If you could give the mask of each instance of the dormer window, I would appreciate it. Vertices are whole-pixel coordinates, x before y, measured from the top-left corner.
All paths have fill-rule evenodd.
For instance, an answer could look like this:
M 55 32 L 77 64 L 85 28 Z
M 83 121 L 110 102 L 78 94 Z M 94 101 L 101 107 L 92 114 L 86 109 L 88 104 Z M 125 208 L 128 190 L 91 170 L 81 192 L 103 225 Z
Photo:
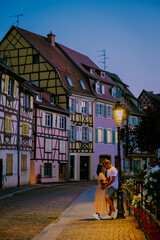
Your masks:
M 81 80 L 80 79 L 80 83 L 83 90 L 87 90 L 86 89 L 84 82 Z
M 122 96 L 122 92 L 120 88 L 116 86 L 115 86 L 111 88 L 111 95 L 115 98 L 121 98 Z
M 70 77 L 66 77 L 68 82 L 69 86 L 73 87 L 73 84 Z
M 105 72 L 100 72 L 101 77 L 104 78 L 105 78 Z
M 101 83 L 97 81 L 95 84 L 95 91 L 100 94 L 103 94 L 104 96 L 105 92 L 105 86 L 101 84 Z
M 55 98 L 56 97 L 52 96 L 50 98 L 50 102 L 53 106 L 55 103 Z
M 37 96 L 36 100 L 38 101 L 42 101 L 42 94 L 40 92 Z
M 90 69 L 90 73 L 93 75 L 95 75 L 95 69 L 91 68 Z

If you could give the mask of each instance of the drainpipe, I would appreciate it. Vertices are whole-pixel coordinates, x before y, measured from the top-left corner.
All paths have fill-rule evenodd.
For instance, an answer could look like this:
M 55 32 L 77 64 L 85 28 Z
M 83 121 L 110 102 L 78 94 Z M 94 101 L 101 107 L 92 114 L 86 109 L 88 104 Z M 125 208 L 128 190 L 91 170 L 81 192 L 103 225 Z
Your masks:
M 18 119 L 17 124 L 17 170 L 18 184 L 18 188 L 20 185 L 20 121 L 21 105 L 21 95 L 20 84 L 19 87 L 19 93 L 18 108 L 18 117 L 17 121 Z

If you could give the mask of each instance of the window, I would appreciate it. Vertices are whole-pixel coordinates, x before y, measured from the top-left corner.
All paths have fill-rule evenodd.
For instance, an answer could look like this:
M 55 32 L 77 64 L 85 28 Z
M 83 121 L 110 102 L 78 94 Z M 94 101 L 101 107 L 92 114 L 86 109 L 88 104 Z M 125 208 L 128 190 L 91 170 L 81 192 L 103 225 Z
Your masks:
M 84 82 L 81 80 L 80 79 L 80 83 L 83 90 L 87 90 L 86 89 Z
M 44 163 L 44 177 L 52 177 L 52 164 L 50 163 Z
M 112 130 L 111 129 L 107 129 L 107 141 L 108 143 L 112 143 Z
M 96 103 L 96 115 L 103 116 L 104 116 L 104 106 L 105 105 L 101 104 Z
M 45 152 L 52 152 L 52 139 L 46 138 L 45 141 Z
M 96 142 L 104 142 L 104 130 L 102 128 L 98 128 L 97 130 L 96 128 Z
M 56 97 L 52 96 L 50 98 L 50 102 L 53 106 L 55 103 L 55 98 Z
M 13 174 L 13 155 L 11 154 L 7 154 L 6 157 L 6 175 L 9 176 Z
M 137 125 L 138 125 L 138 118 L 137 117 L 129 116 L 129 124 L 134 126 Z
M 75 126 L 71 126 L 70 131 L 70 141 L 75 141 L 76 139 L 76 127 Z
M 94 75 L 95 75 L 95 69 L 91 68 L 90 71 L 91 74 Z
M 47 127 L 51 127 L 52 123 L 52 115 L 50 114 L 45 114 L 45 126 Z
M 42 101 L 42 94 L 40 92 L 37 96 L 36 100 L 38 101 Z
M 95 86 L 95 91 L 100 94 L 103 94 L 104 96 L 105 92 L 105 86 L 103 85 L 98 81 L 96 81 Z
M 121 98 L 122 96 L 122 92 L 120 88 L 116 86 L 115 86 L 111 88 L 111 95 L 115 98 Z
M 22 135 L 27 136 L 29 136 L 29 124 L 27 123 L 22 123 Z
M 112 110 L 111 106 L 106 106 L 106 117 L 111 118 L 112 116 Z
M 60 142 L 60 148 L 59 149 L 60 153 L 66 153 L 66 142 L 62 140 Z
M 82 101 L 82 112 L 83 114 L 87 114 L 88 112 L 88 102 Z
M 102 78 L 105 78 L 105 72 L 101 72 L 100 74 Z
M 13 90 L 14 87 L 14 83 L 13 79 L 9 78 L 8 85 L 8 96 L 12 96 L 13 94 L 12 90 Z
M 76 110 L 76 100 L 74 99 L 70 99 L 70 110 L 71 112 L 75 112 Z
M 34 54 L 33 57 L 33 64 L 35 64 L 39 63 L 39 55 L 38 54 Z
M 73 87 L 73 84 L 70 77 L 67 77 L 67 79 L 69 86 Z
M 89 141 L 89 131 L 88 127 L 82 127 L 82 141 Z
M 21 169 L 22 171 L 26 171 L 27 169 L 27 154 L 21 154 Z
M 11 133 L 11 117 L 6 116 L 5 119 L 5 132 L 10 133 Z
M 65 129 L 66 127 L 66 118 L 62 117 L 60 117 L 60 127 L 59 125 L 60 129 Z

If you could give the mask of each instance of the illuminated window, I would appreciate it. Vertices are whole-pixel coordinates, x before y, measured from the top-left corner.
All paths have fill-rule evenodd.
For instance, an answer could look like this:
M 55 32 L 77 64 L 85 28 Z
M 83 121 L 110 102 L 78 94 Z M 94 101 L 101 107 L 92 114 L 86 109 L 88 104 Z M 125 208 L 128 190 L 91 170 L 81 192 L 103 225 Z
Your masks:
M 7 154 L 6 157 L 6 175 L 8 176 L 13 174 L 13 155 L 11 154 Z
M 27 154 L 21 154 L 21 169 L 22 171 L 26 171 L 27 169 Z

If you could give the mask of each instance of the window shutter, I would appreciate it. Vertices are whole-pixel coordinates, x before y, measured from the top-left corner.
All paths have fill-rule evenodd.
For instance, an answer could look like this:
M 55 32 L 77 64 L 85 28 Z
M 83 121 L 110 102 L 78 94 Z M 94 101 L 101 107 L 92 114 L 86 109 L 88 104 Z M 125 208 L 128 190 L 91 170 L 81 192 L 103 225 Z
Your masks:
M 114 96 L 114 90 L 112 86 L 111 90 L 111 94 L 113 98 Z
M 16 98 L 17 91 L 18 83 L 15 79 L 13 89 L 13 97 Z
M 29 127 L 28 123 L 23 123 L 22 126 L 22 135 L 27 136 L 29 135 Z
M 30 96 L 30 108 L 34 109 L 33 108 L 33 98 L 34 97 Z
M 40 172 L 42 176 L 43 179 L 44 176 L 44 165 L 40 165 Z
M 122 94 L 122 92 L 119 88 L 117 95 L 118 98 L 121 98 Z
M 95 129 L 96 132 L 95 133 L 96 138 L 95 139 L 97 143 L 98 141 L 98 129 Z
M 101 116 L 105 117 L 104 116 L 104 105 L 102 105 L 101 111 L 102 109 Z
M 78 127 L 77 125 L 76 130 L 76 140 L 81 141 L 82 139 L 82 127 L 80 126 Z
M 82 113 L 82 101 L 80 99 L 78 102 L 78 107 L 79 111 L 77 112 Z
M 89 142 L 92 142 L 93 137 L 92 136 L 92 127 L 89 127 Z
M 70 118 L 66 118 L 66 130 L 70 130 Z
M 80 101 L 76 100 L 76 111 L 78 114 L 79 110 L 79 106 L 78 102 Z
M 115 132 L 116 131 L 112 130 L 112 143 L 115 143 Z
M 60 116 L 58 114 L 57 119 L 57 128 L 60 128 Z
M 52 177 L 56 177 L 56 166 L 54 165 L 52 165 Z
M 133 125 L 132 124 L 132 116 L 129 116 L 129 124 Z
M 89 102 L 89 115 L 92 115 L 92 102 Z
M 104 105 L 104 117 L 107 117 L 107 107 L 108 106 Z
M 42 126 L 45 126 L 45 113 L 43 111 L 42 116 Z
M 96 115 L 100 114 L 99 113 L 98 108 L 99 110 L 99 105 L 100 104 L 96 103 Z
M 54 129 L 56 126 L 56 114 L 53 113 L 52 118 L 52 125 Z
M 105 94 L 105 87 L 106 86 L 102 85 L 102 94 Z
M 9 76 L 7 75 L 5 75 L 5 79 L 4 92 L 6 94 L 8 94 L 8 90 Z
M 138 125 L 138 118 L 136 116 L 136 120 L 135 125 Z
M 69 111 L 71 111 L 71 99 L 69 99 Z
M 104 129 L 104 143 L 107 143 L 107 129 Z
M 82 141 L 82 126 L 80 126 L 79 129 L 79 140 Z
M 9 132 L 7 133 L 11 132 L 11 117 L 6 116 L 5 119 L 5 132 Z

